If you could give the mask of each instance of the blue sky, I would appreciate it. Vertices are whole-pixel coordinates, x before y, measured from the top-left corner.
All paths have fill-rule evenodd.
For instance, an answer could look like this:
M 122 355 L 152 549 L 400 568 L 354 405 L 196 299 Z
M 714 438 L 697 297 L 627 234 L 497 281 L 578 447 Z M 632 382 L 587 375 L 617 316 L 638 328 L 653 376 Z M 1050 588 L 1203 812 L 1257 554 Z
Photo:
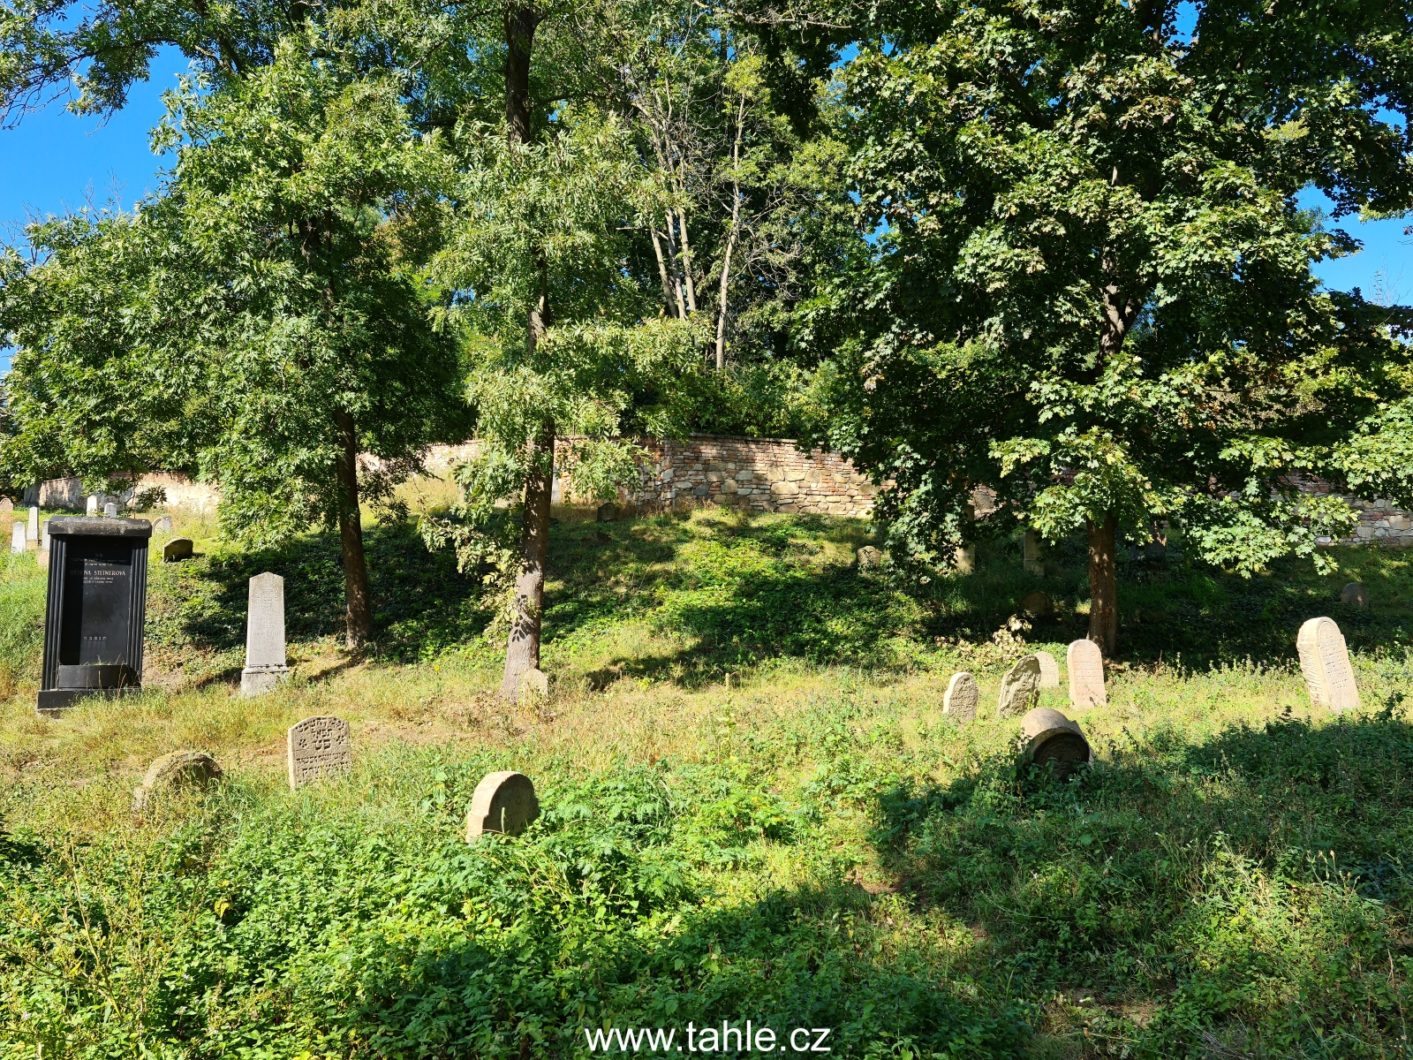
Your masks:
M 176 49 L 166 49 L 153 61 L 150 80 L 134 87 L 126 107 L 106 121 L 72 116 L 60 102 L 25 117 L 15 129 L 0 129 L 0 239 L 11 242 L 19 233 L 19 226 L 32 217 L 70 212 L 88 205 L 100 207 L 111 202 L 128 208 L 158 186 L 157 173 L 165 161 L 151 154 L 148 135 L 163 113 L 160 93 L 176 86 L 176 76 L 187 68 Z M 1326 285 L 1338 289 L 1361 288 L 1366 297 L 1405 304 L 1413 303 L 1413 239 L 1402 232 L 1413 220 L 1360 223 L 1351 217 L 1340 223 L 1365 244 L 1363 251 L 1348 258 L 1322 263 L 1316 270 Z M 1320 206 L 1320 196 L 1312 193 L 1303 198 L 1304 205 Z M 8 368 L 8 353 L 0 350 L 0 373 Z

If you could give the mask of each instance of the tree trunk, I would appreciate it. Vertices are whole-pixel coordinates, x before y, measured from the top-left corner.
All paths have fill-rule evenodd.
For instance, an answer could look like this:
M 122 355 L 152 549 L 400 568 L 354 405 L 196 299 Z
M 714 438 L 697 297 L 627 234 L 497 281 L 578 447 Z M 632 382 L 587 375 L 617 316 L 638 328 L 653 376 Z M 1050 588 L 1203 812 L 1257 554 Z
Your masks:
M 519 556 L 501 692 L 503 698 L 516 699 L 524 672 L 539 667 L 545 569 L 548 550 L 555 433 L 554 424 L 546 419 L 526 442 L 530 469 L 524 485 Z M 537 8 L 524 7 L 508 10 L 505 19 L 507 54 L 505 73 L 507 136 L 512 144 L 528 143 L 534 131 L 529 79 L 534 35 L 541 17 Z M 527 312 L 526 329 L 527 357 L 532 365 L 549 320 L 547 262 L 536 254 L 538 296 Z
M 728 237 L 723 256 L 719 289 L 715 350 L 715 366 L 718 371 L 723 371 L 725 366 L 725 344 L 731 262 L 739 231 L 741 198 L 739 180 L 740 153 L 744 120 L 745 98 L 742 94 L 739 100 L 735 135 L 732 152 L 733 179 L 731 216 L 728 231 Z
M 357 460 L 357 440 L 353 417 L 346 412 L 335 412 L 335 420 L 340 438 L 340 449 L 336 467 L 341 558 L 345 581 L 346 603 L 346 643 L 349 650 L 356 651 L 362 648 L 373 630 L 366 561 L 362 535 Z
M 1106 657 L 1113 655 L 1117 642 L 1116 524 L 1116 517 L 1109 513 L 1101 523 L 1088 522 L 1088 552 L 1091 605 L 1088 638 L 1098 644 Z
M 501 696 L 512 701 L 518 697 L 520 681 L 526 671 L 539 668 L 545 573 L 548 551 L 553 473 L 554 430 L 549 427 L 530 443 L 530 454 L 535 469 L 526 480 L 524 491 L 519 562 L 512 607 Z

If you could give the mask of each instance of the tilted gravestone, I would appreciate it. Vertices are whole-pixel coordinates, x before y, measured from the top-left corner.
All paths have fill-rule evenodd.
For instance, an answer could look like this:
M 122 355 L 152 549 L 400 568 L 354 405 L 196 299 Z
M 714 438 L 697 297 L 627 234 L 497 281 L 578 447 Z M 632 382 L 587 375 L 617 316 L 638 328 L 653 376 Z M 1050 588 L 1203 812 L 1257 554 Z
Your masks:
M 1053 655 L 1045 651 L 1040 651 L 1035 653 L 1040 666 L 1040 685 L 1041 689 L 1052 688 L 1058 688 L 1060 684 L 1060 676 L 1058 664 Z
M 1339 712 L 1355 709 L 1359 706 L 1359 695 L 1344 638 L 1336 623 L 1326 616 L 1307 620 L 1298 631 L 1297 644 L 1301 668 L 1312 703 Z
M 539 816 L 539 806 L 532 782 L 522 774 L 511 770 L 488 774 L 476 787 L 467 819 L 466 839 L 469 844 L 489 832 L 497 832 L 512 836 L 518 835 Z
M 944 697 L 943 714 L 960 722 L 969 722 L 975 719 L 980 699 L 979 687 L 972 674 L 963 670 L 953 675 L 949 681 Z
M 25 553 L 27 545 L 27 533 L 25 524 L 17 521 L 12 525 L 12 533 L 11 550 L 12 554 Z
M 175 538 L 166 543 L 163 549 L 163 562 L 176 562 L 193 557 L 193 544 L 190 538 Z
M 351 729 L 347 722 L 335 717 L 315 716 L 304 719 L 289 728 L 287 735 L 287 759 L 289 784 L 292 790 L 324 777 L 347 772 L 352 766 L 351 745 Z
M 220 780 L 224 772 L 209 754 L 191 750 L 183 750 L 161 756 L 152 762 L 144 777 L 142 784 L 134 790 L 133 810 L 140 811 L 146 808 L 155 796 L 164 791 L 183 786 L 205 787 L 213 781 Z
M 1344 586 L 1340 594 L 1339 600 L 1342 605 L 1366 609 L 1369 605 L 1369 597 L 1366 587 L 1358 581 L 1351 581 Z
M 150 524 L 146 520 L 57 517 L 48 522 L 51 542 L 42 672 L 37 707 L 42 714 L 60 711 L 85 695 L 116 695 L 139 688 L 141 683 Z
M 98 515 L 100 507 L 99 499 L 97 495 L 89 495 L 86 502 L 86 515 L 91 517 Z
M 1040 683 L 1040 663 L 1034 655 L 1027 655 L 1020 660 L 1003 676 L 998 699 L 998 717 L 1013 717 L 1023 715 L 1034 707 L 1038 698 Z
M 173 528 L 173 522 L 171 516 L 165 515 L 158 518 L 154 524 L 154 533 L 170 533 Z
M 1022 762 L 1040 767 L 1050 765 L 1058 776 L 1066 777 L 1080 767 L 1092 762 L 1092 752 L 1079 725 L 1060 712 L 1049 708 L 1035 708 L 1022 719 Z
M 286 652 L 283 577 L 266 571 L 249 580 L 248 597 L 246 663 L 241 676 L 241 695 L 249 697 L 271 691 L 289 674 Z
M 1076 709 L 1107 705 L 1107 693 L 1105 688 L 1102 652 L 1096 643 L 1087 639 L 1073 641 L 1068 647 L 1066 664 L 1069 677 L 1069 694 L 1071 706 Z

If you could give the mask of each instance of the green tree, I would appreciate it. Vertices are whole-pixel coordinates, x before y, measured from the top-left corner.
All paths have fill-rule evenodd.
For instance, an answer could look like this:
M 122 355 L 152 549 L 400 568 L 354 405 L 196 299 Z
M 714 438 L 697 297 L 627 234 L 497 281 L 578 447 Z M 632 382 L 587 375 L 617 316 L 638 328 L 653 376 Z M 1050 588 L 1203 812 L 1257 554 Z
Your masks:
M 373 627 L 359 502 L 412 468 L 425 444 L 457 433 L 459 357 L 453 340 L 432 328 L 433 294 L 424 279 L 400 260 L 396 238 L 399 206 L 418 189 L 434 188 L 446 175 L 436 140 L 414 136 L 402 99 L 404 86 L 390 74 L 360 75 L 330 41 L 313 31 L 291 34 L 275 47 L 270 62 L 204 95 L 192 83 L 169 99 L 169 115 L 156 140 L 177 147 L 177 162 L 160 195 L 136 213 L 55 222 L 30 230 L 40 260 L 28 268 L 11 252 L 0 292 L 0 338 L 18 348 L 7 388 L 19 429 L 4 458 L 34 475 L 67 470 L 98 479 L 153 466 L 193 467 L 222 488 L 221 520 L 237 535 L 257 541 L 324 519 L 340 532 L 348 645 L 360 647 Z M 359 454 L 377 458 L 375 474 L 360 473 Z
M 1179 519 L 1196 554 L 1243 572 L 1290 552 L 1314 555 L 1317 536 L 1345 532 L 1351 515 L 1338 500 L 1301 493 L 1293 479 L 1312 474 L 1354 488 L 1377 479 L 1384 493 L 1413 500 L 1413 465 L 1379 464 L 1375 451 L 1409 451 L 1409 350 L 1361 300 L 1322 291 L 1310 272 L 1314 261 L 1351 250 L 1354 241 L 1300 207 L 1296 196 L 1313 185 L 1332 199 L 1336 215 L 1359 209 L 1398 215 L 1413 206 L 1409 114 L 1413 96 L 1413 15 L 1406 1 L 1284 5 L 1222 0 L 1185 5 L 1167 2 L 1042 4 L 1005 0 L 918 6 L 884 0 L 859 32 L 864 45 L 846 68 L 852 177 L 861 196 L 861 229 L 871 243 L 829 292 L 832 309 L 816 321 L 841 347 L 825 388 L 834 407 L 830 438 L 888 485 L 880 506 L 899 554 L 937 561 L 978 530 L 967 514 L 973 487 L 992 486 L 1004 507 L 996 522 L 1019 518 L 1049 540 L 1084 530 L 1090 546 L 1090 637 L 1110 652 L 1116 644 L 1116 535 L 1146 536 L 1154 520 Z

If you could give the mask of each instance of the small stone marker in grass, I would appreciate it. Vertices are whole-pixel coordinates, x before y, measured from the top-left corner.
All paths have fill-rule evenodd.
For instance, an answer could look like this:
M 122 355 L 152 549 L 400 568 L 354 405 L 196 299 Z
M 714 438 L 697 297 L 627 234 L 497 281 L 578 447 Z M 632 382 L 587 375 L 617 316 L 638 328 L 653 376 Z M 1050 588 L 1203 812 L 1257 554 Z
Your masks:
M 1048 617 L 1053 611 L 1053 603 L 1049 595 L 1041 590 L 1031 590 L 1020 600 L 1019 609 L 1021 613 L 1033 618 Z
M 861 570 L 873 569 L 881 566 L 884 558 L 884 553 L 875 546 L 867 545 L 856 550 L 856 566 Z
M 1092 753 L 1079 725 L 1060 712 L 1049 708 L 1036 708 L 1027 713 L 1022 720 L 1022 762 L 1040 767 L 1050 765 L 1058 777 L 1067 777 L 1078 768 L 1092 762 Z
M 17 521 L 12 525 L 12 533 L 11 550 L 12 554 L 22 553 L 26 551 L 27 543 L 27 533 L 25 524 Z
M 116 518 L 118 515 L 118 507 L 116 502 L 105 502 L 103 514 L 105 518 Z
M 1040 685 L 1040 661 L 1033 655 L 1027 655 L 1020 660 L 1003 676 L 998 699 L 998 717 L 1018 717 L 1035 707 Z
M 223 771 L 209 754 L 191 750 L 182 750 L 159 757 L 152 762 L 144 777 L 142 784 L 134 790 L 133 809 L 139 812 L 147 807 L 155 796 L 164 791 L 183 786 L 205 787 L 212 782 L 222 779 Z
M 286 652 L 283 578 L 269 571 L 250 578 L 248 592 L 246 665 L 241 674 L 241 695 L 248 697 L 271 691 L 289 674 Z
M 607 502 L 599 506 L 596 510 L 595 517 L 597 522 L 603 523 L 616 521 L 620 515 L 620 511 L 617 505 L 611 502 Z
M 95 495 L 89 495 L 86 502 L 85 515 L 92 517 L 98 516 L 99 511 L 99 498 Z
M 519 690 L 519 697 L 522 701 L 541 702 L 548 698 L 549 688 L 549 679 L 547 674 L 538 668 L 531 668 L 523 673 L 520 679 Z
M 1060 677 L 1058 664 L 1053 655 L 1045 651 L 1040 651 L 1035 653 L 1040 666 L 1040 688 L 1058 688 L 1060 684 Z
M 963 545 L 957 547 L 953 555 L 952 564 L 952 569 L 959 573 L 974 573 L 976 558 L 975 546 Z
M 1344 637 L 1335 622 L 1326 616 L 1307 620 L 1298 631 L 1297 644 L 1301 668 L 1312 703 L 1339 712 L 1355 709 L 1359 706 L 1359 697 Z
M 289 784 L 292 790 L 324 777 L 347 772 L 352 766 L 350 725 L 344 720 L 329 716 L 314 716 L 302 720 L 289 729 L 287 735 L 287 756 Z
M 1067 669 L 1069 677 L 1069 695 L 1072 708 L 1079 709 L 1107 705 L 1107 694 L 1104 681 L 1102 652 L 1097 644 L 1087 639 L 1080 639 L 1071 643 L 1067 650 Z
M 979 688 L 973 676 L 969 672 L 963 671 L 955 674 L 951 677 L 944 696 L 943 714 L 962 723 L 973 721 L 976 716 L 980 697 Z
M 1346 606 L 1366 609 L 1369 605 L 1369 596 L 1366 588 L 1361 582 L 1351 581 L 1344 586 L 1340 594 L 1339 601 Z
M 158 518 L 154 523 L 154 533 L 170 533 L 173 527 L 172 517 L 165 515 Z
M 173 538 L 163 547 L 163 562 L 176 562 L 191 558 L 193 554 L 193 544 L 190 538 Z
M 478 785 L 473 794 L 472 805 L 467 817 L 466 839 L 469 844 L 487 833 L 494 832 L 517 837 L 539 814 L 539 806 L 532 782 L 522 774 L 511 770 L 488 774 Z
M 14 506 L 12 499 L 8 497 L 0 497 L 0 514 L 7 514 L 13 512 Z

